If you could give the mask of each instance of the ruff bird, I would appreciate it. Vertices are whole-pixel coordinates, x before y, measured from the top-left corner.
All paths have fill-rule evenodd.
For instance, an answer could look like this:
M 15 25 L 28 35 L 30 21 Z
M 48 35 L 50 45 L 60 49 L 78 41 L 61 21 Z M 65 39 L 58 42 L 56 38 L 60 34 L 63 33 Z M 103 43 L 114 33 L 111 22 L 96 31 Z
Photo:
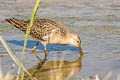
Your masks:
M 30 36 L 36 39 L 37 40 L 39 41 L 33 46 L 32 51 L 35 56 L 37 56 L 36 52 L 35 54 L 35 50 L 40 42 L 41 43 L 42 43 L 44 47 L 44 49 L 45 59 L 47 56 L 46 52 L 47 53 L 46 47 L 48 44 L 52 44 L 67 45 L 71 45 L 77 47 L 81 52 L 82 50 L 81 45 L 81 41 L 79 35 L 74 34 L 69 32 L 68 31 L 64 25 L 58 22 L 48 19 L 35 19 L 31 29 L 30 32 Z M 5 21 L 11 24 L 15 27 L 17 28 L 25 33 L 26 33 L 27 27 L 29 26 L 30 22 L 30 20 L 26 20 L 26 21 L 13 18 L 9 19 L 6 19 Z

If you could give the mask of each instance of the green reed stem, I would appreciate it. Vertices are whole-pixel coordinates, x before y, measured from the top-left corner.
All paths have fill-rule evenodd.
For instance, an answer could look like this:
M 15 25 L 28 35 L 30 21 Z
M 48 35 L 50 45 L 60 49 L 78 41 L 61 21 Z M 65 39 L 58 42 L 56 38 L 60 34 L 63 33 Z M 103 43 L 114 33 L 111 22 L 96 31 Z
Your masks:
M 112 72 L 109 72 L 103 79 L 103 80 L 107 80 L 112 76 Z
M 38 7 L 40 0 L 36 0 L 36 3 L 34 9 L 32 13 L 32 16 L 30 21 L 30 25 L 27 29 L 24 41 L 24 47 L 22 53 L 21 60 L 20 58 L 20 63 L 23 63 L 24 53 L 26 49 L 27 42 L 30 31 L 34 22 L 34 20 Z M 18 76 L 20 74 L 21 70 L 21 66 L 19 66 L 18 72 Z M 24 75 L 23 77 L 24 73 L 24 71 L 21 75 L 21 77 L 22 75 L 21 80 L 23 80 Z

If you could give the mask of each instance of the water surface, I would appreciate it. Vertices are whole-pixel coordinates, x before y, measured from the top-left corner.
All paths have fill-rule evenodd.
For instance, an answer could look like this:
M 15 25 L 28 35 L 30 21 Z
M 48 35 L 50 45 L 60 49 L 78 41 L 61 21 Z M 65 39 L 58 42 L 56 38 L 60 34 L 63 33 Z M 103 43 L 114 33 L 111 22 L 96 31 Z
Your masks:
M 37 13 L 36 18 L 46 18 L 61 22 L 62 23 L 66 25 L 68 30 L 79 35 L 80 35 L 82 42 L 82 46 L 84 54 L 81 61 L 82 62 L 82 66 L 81 70 L 78 71 L 73 74 L 71 79 L 79 79 L 80 77 L 84 78 L 90 76 L 96 76 L 94 75 L 98 74 L 101 80 L 108 72 L 112 71 L 114 73 L 113 74 L 110 80 L 116 80 L 118 74 L 120 74 L 120 42 L 120 4 L 119 6 L 120 2 L 119 0 L 99 0 L 101 1 L 95 0 L 54 0 L 50 2 L 44 4 L 44 0 L 40 2 L 40 8 L 39 8 Z M 20 57 L 24 42 L 23 42 L 25 34 L 8 24 L 4 23 L 4 19 L 14 17 L 19 19 L 23 19 L 25 20 L 30 19 L 32 10 L 35 2 L 32 0 L 16 0 L 18 1 L 12 0 L 0 0 L 0 33 L 6 41 L 11 48 L 15 51 L 16 51 L 16 55 L 18 58 Z M 75 48 L 71 46 L 64 46 L 56 45 L 58 46 L 52 45 L 47 47 L 48 51 L 48 60 L 52 60 L 61 59 L 64 55 L 64 60 L 70 61 L 74 61 L 78 59 L 80 55 L 79 56 L 79 51 Z M 33 65 L 37 65 L 38 61 L 31 53 L 31 49 L 36 42 L 36 40 L 35 40 L 30 37 L 28 42 L 26 54 L 25 55 L 24 64 L 27 69 L 33 69 L 31 68 L 35 66 Z M 0 54 L 5 54 L 5 56 L 1 58 L 1 62 L 2 70 L 4 74 L 9 71 L 10 68 L 13 63 L 12 59 L 9 56 L 1 44 L 0 45 Z M 38 54 L 42 60 L 44 58 L 44 54 L 40 53 L 39 51 L 43 50 L 43 45 L 39 45 L 38 49 L 37 47 Z M 17 68 L 13 73 L 13 75 L 16 75 Z M 61 50 L 60 54 L 56 53 Z M 43 73 L 47 75 L 47 72 Z

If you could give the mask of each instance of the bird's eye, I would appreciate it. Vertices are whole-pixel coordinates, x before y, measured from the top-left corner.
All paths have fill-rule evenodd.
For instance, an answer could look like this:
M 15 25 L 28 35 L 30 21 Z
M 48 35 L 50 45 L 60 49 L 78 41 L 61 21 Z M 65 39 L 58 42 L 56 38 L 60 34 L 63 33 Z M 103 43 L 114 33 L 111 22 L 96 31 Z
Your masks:
M 80 41 L 77 41 L 78 44 Z

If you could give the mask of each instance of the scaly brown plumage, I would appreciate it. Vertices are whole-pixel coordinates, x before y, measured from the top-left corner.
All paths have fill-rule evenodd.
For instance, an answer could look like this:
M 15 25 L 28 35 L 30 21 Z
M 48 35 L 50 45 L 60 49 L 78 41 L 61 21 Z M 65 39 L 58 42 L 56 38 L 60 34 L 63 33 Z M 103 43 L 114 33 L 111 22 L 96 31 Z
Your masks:
M 55 44 L 68 45 L 72 45 L 82 50 L 81 47 L 81 41 L 79 36 L 68 32 L 64 25 L 55 21 L 54 21 L 47 19 L 36 19 L 34 22 L 30 31 L 30 36 L 31 36 L 36 39 L 38 40 L 38 41 L 34 47 L 32 49 L 33 52 L 35 52 L 35 50 L 39 43 L 40 42 L 44 45 L 44 49 L 45 57 L 46 59 L 46 45 L 49 44 Z M 26 33 L 27 27 L 29 26 L 30 20 L 27 21 L 15 19 L 16 18 L 11 18 L 13 19 L 7 19 L 5 20 L 11 24 L 25 33 Z M 36 54 L 35 55 L 36 57 Z

